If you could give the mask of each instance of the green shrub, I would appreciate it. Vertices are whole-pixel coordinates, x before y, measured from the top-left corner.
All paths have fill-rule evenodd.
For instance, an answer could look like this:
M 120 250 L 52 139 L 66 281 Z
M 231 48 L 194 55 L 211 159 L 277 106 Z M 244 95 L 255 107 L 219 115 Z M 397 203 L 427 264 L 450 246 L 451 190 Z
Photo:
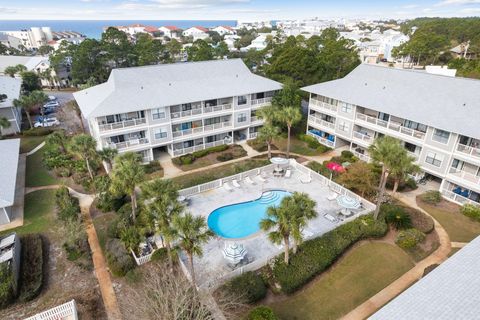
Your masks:
M 247 144 L 251 147 L 258 152 L 262 152 L 267 151 L 268 147 L 265 141 L 257 138 L 256 139 L 252 139 L 247 141 Z
M 276 320 L 278 319 L 272 309 L 266 306 L 258 306 L 250 311 L 247 317 L 247 320 Z
M 354 158 L 354 154 L 350 151 L 349 150 L 345 150 L 341 152 L 341 157 L 346 160 L 349 161 L 347 160 L 352 160 Z M 348 162 L 353 162 L 351 161 L 350 161 Z
M 62 221 L 66 221 L 78 218 L 80 212 L 79 201 L 75 198 L 71 196 L 67 187 L 63 186 L 56 190 L 55 197 L 56 204 L 58 211 L 58 216 Z
M 237 296 L 244 297 L 247 303 L 254 303 L 259 301 L 266 296 L 267 290 L 265 283 L 260 275 L 253 272 L 247 272 L 235 278 L 234 278 L 225 284 L 222 289 L 228 292 L 233 292 Z
M 181 163 L 183 165 L 189 165 L 193 163 L 196 159 L 194 155 L 192 154 L 187 154 L 180 157 Z
M 9 305 L 13 301 L 14 297 L 14 282 L 13 273 L 11 268 L 9 264 L 5 263 L 1 263 L 0 266 L 0 309 L 2 309 Z
M 106 245 L 106 256 L 109 267 L 111 271 L 114 276 L 124 276 L 128 272 L 135 268 L 135 263 L 131 254 L 127 251 L 119 239 L 109 239 Z
M 166 249 L 167 248 L 161 248 L 157 250 L 152 254 L 151 261 L 167 261 L 168 257 L 168 253 Z
M 425 192 L 422 196 L 421 194 L 421 199 L 425 202 L 434 205 L 440 203 L 441 199 L 441 194 L 439 191 L 432 190 Z
M 53 132 L 53 130 L 49 128 L 45 127 L 41 127 L 37 128 L 31 128 L 22 132 L 22 135 L 27 136 L 45 136 Z
M 406 207 L 408 208 L 404 208 L 409 216 L 411 217 L 412 225 L 414 228 L 426 234 L 431 233 L 434 229 L 434 222 L 432 218 L 421 211 L 415 209 L 410 207 Z
M 405 187 L 407 187 L 409 189 L 414 190 L 418 188 L 417 184 L 415 180 L 411 178 L 407 178 L 409 179 L 406 179 L 405 183 Z
M 414 228 L 410 228 L 410 229 L 403 230 L 399 232 L 395 240 L 395 243 L 400 247 L 404 249 L 410 249 L 415 247 L 421 242 L 425 239 L 425 234 L 418 230 Z
M 152 161 L 144 166 L 144 170 L 146 174 L 150 174 L 155 172 L 163 170 L 163 169 L 159 161 L 155 160 L 157 161 Z
M 397 230 L 403 229 L 407 229 L 412 227 L 412 223 L 410 215 L 407 214 L 403 207 L 398 206 L 389 204 L 383 204 L 381 209 L 385 217 L 385 221 L 390 225 Z
M 275 260 L 273 268 L 273 273 L 275 281 L 281 285 L 282 290 L 286 293 L 292 293 L 297 290 L 317 275 L 325 270 L 331 265 L 352 245 L 360 240 L 368 238 L 378 238 L 384 236 L 388 230 L 388 226 L 383 219 L 374 220 L 372 214 L 360 217 L 352 221 L 342 225 L 318 238 L 306 241 L 299 246 L 297 253 L 291 257 L 288 266 L 283 262 L 283 254 L 279 255 Z
M 229 161 L 230 160 L 234 159 L 234 158 L 233 154 L 228 152 L 229 153 L 224 153 L 218 156 L 217 157 L 216 159 L 221 162 Z
M 318 140 L 313 137 L 309 135 L 303 134 L 299 134 L 301 135 L 298 135 L 299 140 L 300 140 L 307 143 L 308 147 L 312 149 L 316 149 L 322 146 L 318 141 Z
M 44 259 L 43 242 L 41 236 L 37 234 L 30 234 L 21 236 L 20 240 L 21 244 L 21 263 L 19 281 L 20 286 L 19 295 L 19 301 L 23 302 L 30 301 L 39 295 L 42 288 L 44 277 Z
M 464 204 L 461 209 L 461 213 L 468 217 L 469 217 L 475 220 L 480 221 L 480 207 L 476 206 L 472 204 Z

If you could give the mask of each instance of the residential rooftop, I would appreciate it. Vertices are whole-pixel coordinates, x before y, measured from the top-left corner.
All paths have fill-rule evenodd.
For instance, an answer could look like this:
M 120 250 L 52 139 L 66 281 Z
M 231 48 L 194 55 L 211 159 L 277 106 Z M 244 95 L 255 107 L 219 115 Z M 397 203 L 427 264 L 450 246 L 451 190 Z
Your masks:
M 3 73 L 6 67 L 13 66 L 15 66 L 19 64 L 24 65 L 28 69 L 26 70 L 31 70 L 37 66 L 43 61 L 48 61 L 48 58 L 41 56 L 18 56 L 4 55 L 0 55 L 0 73 Z
M 166 64 L 140 67 L 113 69 L 107 82 L 75 93 L 74 95 L 85 117 L 96 117 L 180 104 L 219 98 L 223 98 L 281 89 L 281 84 L 277 82 L 251 73 L 247 66 L 239 59 Z
M 0 94 L 4 94 L 7 95 L 7 99 L 4 100 L 6 101 L 0 102 L 0 108 L 2 108 L 11 107 L 13 104 L 13 100 L 19 98 L 21 87 L 21 79 L 13 78 L 9 76 L 0 76 Z
M 367 64 L 361 64 L 350 73 L 343 78 L 301 88 L 307 92 L 332 98 L 363 107 L 369 108 L 452 132 L 476 138 L 480 138 L 480 127 L 478 123 L 480 116 L 480 80 L 453 77 L 431 74 L 421 71 L 398 69 Z
M 8 139 L 6 140 L 0 140 L 0 183 L 0 208 L 11 206 L 13 205 L 15 196 L 16 182 L 19 155 L 20 143 L 20 139 Z

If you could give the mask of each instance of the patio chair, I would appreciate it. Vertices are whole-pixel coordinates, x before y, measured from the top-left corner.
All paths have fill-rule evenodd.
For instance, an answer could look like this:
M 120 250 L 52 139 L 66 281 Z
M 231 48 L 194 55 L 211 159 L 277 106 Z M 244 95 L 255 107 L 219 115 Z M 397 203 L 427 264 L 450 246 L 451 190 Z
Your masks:
M 223 186 L 226 190 L 231 192 L 232 190 L 233 192 L 233 188 L 227 183 L 229 182 L 225 183 L 224 182 Z
M 257 175 L 258 180 L 263 183 L 268 181 L 263 177 L 261 176 L 263 175 L 258 174 L 260 175 Z
M 251 179 L 250 176 L 246 176 L 248 177 L 245 177 L 245 181 L 249 184 L 251 185 L 255 185 L 257 183 Z
M 339 195 L 335 192 L 333 192 L 326 198 L 330 201 L 331 201 L 335 200 L 338 196 Z
M 286 178 L 290 178 L 291 176 L 291 169 L 287 169 L 284 176 Z
M 232 182 L 233 186 L 237 188 L 240 188 L 241 186 L 239 183 L 236 179 L 233 179 Z
M 301 183 L 306 184 L 310 183 L 312 180 L 310 176 L 305 176 L 307 177 L 300 177 L 300 181 Z
M 324 216 L 324 218 L 333 223 L 337 223 L 338 222 L 337 218 L 336 218 L 330 214 L 328 213 L 326 213 L 322 216 Z

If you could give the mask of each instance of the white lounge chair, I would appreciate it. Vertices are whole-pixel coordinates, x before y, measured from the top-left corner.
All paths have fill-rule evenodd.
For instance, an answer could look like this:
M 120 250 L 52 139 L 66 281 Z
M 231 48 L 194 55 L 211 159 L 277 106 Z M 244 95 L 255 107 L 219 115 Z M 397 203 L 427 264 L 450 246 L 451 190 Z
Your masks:
M 291 169 L 287 169 L 284 176 L 286 178 L 290 178 L 291 176 Z
M 233 182 L 232 183 L 234 187 L 238 188 L 242 187 L 241 186 L 237 180 L 235 179 L 231 181 Z
M 335 200 L 338 196 L 339 195 L 335 192 L 333 192 L 326 198 L 330 201 L 331 201 Z
M 226 190 L 231 192 L 232 190 L 233 192 L 233 188 L 227 183 L 229 182 L 225 183 L 224 182 L 223 186 Z
M 250 176 L 246 176 L 244 180 L 249 184 L 251 185 L 255 185 L 257 183 L 251 179 Z
M 266 182 L 267 180 L 263 177 L 261 176 L 263 175 L 257 175 L 258 180 L 261 182 Z
M 306 184 L 310 183 L 312 180 L 310 176 L 305 176 L 307 177 L 301 177 L 300 180 L 301 183 Z
M 339 221 L 333 216 L 328 213 L 326 213 L 325 215 L 324 213 L 324 218 L 325 218 L 331 222 L 334 223 L 335 223 Z

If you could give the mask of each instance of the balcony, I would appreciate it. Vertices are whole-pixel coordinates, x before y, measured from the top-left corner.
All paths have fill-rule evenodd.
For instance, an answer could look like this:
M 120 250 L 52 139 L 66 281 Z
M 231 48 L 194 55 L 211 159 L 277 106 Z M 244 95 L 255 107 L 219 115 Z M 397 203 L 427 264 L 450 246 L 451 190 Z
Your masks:
M 134 147 L 147 144 L 149 143 L 149 140 L 146 138 L 140 138 L 138 139 L 134 139 L 122 142 L 116 143 L 108 143 L 108 147 L 117 149 L 118 150 L 126 149 L 127 148 Z
M 407 150 L 407 154 L 412 157 L 417 161 L 419 160 L 419 156 L 420 156 L 419 154 L 408 151 Z
M 225 122 L 208 125 L 201 127 L 194 128 L 183 130 L 173 131 L 173 137 L 176 138 L 199 134 L 219 129 L 227 128 L 232 126 L 232 122 L 228 121 L 229 122 Z
M 317 135 L 314 133 L 310 131 L 307 134 L 317 139 L 318 142 L 322 144 L 332 148 L 336 147 L 335 146 L 335 141 L 332 141 Z
M 469 155 L 474 157 L 480 159 L 480 148 L 478 148 L 461 144 L 458 144 L 456 150 L 461 153 L 465 155 Z
M 267 98 L 255 99 L 251 100 L 252 109 L 253 108 L 257 108 L 268 105 L 271 103 L 272 99 L 272 97 L 265 97 Z
M 314 98 L 311 98 L 310 100 L 310 104 L 314 106 L 314 110 L 316 106 L 317 107 L 320 109 L 327 110 L 331 112 L 335 112 L 335 114 L 338 110 L 338 107 L 324 102 L 318 100 Z
M 102 132 L 121 129 L 138 126 L 146 124 L 146 118 L 138 118 L 136 119 L 131 119 L 118 122 L 103 124 L 99 124 L 99 131 Z
M 480 203 L 463 196 L 456 193 L 452 191 L 448 190 L 442 190 L 441 192 L 444 197 L 449 199 L 452 201 L 462 205 L 465 204 L 470 204 L 478 206 L 480 205 Z
M 226 111 L 230 110 L 232 109 L 232 105 L 230 102 L 229 104 L 225 104 L 216 106 L 211 106 L 207 107 L 207 106 L 184 111 L 174 112 L 171 113 L 171 119 L 174 120 L 188 117 L 195 116 L 207 113 Z
M 190 147 L 185 148 L 181 148 L 173 150 L 173 156 L 175 157 L 190 153 L 197 151 L 202 150 L 213 147 L 230 143 L 231 140 L 227 139 L 228 140 L 220 140 L 213 142 L 198 145 Z
M 249 134 L 249 138 L 252 139 L 256 139 L 258 136 L 259 132 L 253 132 Z
M 417 139 L 424 140 L 426 133 L 416 130 L 405 127 L 398 123 L 387 121 L 370 116 L 365 114 L 357 113 L 356 115 L 356 119 L 364 122 L 378 126 L 384 128 L 388 130 L 395 131 L 404 135 L 410 136 Z
M 359 152 L 353 149 L 350 149 L 350 150 L 356 157 L 365 162 L 370 162 L 371 160 L 371 158 L 367 155 Z
M 451 167 L 449 170 L 449 174 L 453 176 L 469 182 L 478 185 L 480 185 L 480 176 L 460 170 L 456 168 Z
M 353 137 L 358 140 L 360 140 L 365 143 L 369 144 L 373 143 L 374 139 L 373 137 L 366 134 L 362 133 L 358 131 L 354 131 L 353 133 Z
M 263 124 L 264 120 L 261 118 L 257 116 L 252 116 L 251 119 L 251 125 L 259 125 Z
M 232 105 L 230 102 L 229 104 L 225 104 L 221 105 L 207 107 L 206 105 L 204 108 L 204 113 L 218 112 L 223 111 L 227 111 L 232 109 Z
M 320 118 L 320 117 L 314 115 L 310 115 L 308 119 L 310 123 L 320 125 L 320 126 L 329 128 L 333 130 L 335 129 L 335 123 L 333 122 L 329 122 Z

